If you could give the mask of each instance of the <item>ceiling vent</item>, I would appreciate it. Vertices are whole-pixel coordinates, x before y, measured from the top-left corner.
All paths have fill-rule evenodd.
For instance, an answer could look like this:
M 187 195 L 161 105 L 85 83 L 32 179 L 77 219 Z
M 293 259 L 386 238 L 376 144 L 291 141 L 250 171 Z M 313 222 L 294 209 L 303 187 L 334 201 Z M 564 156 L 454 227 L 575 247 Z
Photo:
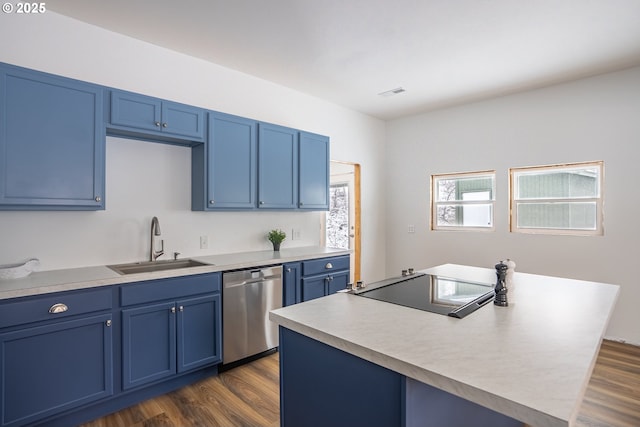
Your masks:
M 392 96 L 405 92 L 405 89 L 401 87 L 397 87 L 399 88 L 392 89 L 384 92 L 382 92 L 377 95 L 384 97 L 388 97 Z

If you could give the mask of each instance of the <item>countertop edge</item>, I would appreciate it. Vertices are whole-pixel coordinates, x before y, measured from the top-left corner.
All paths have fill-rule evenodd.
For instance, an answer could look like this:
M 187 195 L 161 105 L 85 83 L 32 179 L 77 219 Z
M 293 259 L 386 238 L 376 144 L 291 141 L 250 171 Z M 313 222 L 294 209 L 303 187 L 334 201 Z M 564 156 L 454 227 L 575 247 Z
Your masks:
M 348 250 L 320 247 L 302 247 L 283 250 L 279 252 L 269 251 L 242 252 L 225 254 L 191 257 L 187 258 L 209 264 L 205 266 L 125 275 L 119 274 L 104 265 L 34 272 L 25 278 L 7 280 L 0 280 L 0 300 L 2 300 L 60 292 L 85 289 L 176 277 L 180 277 L 226 271 L 272 265 L 345 255 L 350 255 L 352 251 Z

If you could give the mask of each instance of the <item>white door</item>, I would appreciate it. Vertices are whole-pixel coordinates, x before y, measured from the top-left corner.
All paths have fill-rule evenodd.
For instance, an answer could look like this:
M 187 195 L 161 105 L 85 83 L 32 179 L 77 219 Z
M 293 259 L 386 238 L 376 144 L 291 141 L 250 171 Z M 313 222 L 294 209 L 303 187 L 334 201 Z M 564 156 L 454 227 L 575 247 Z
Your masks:
M 355 280 L 356 266 L 356 260 L 360 258 L 356 255 L 356 221 L 355 196 L 356 192 L 355 185 L 355 180 L 354 165 L 336 162 L 331 161 L 330 190 L 330 201 L 329 211 L 325 213 L 323 220 L 323 226 L 324 232 L 322 233 L 325 246 L 335 248 L 352 250 L 351 263 L 350 270 L 351 274 L 350 281 L 352 284 Z

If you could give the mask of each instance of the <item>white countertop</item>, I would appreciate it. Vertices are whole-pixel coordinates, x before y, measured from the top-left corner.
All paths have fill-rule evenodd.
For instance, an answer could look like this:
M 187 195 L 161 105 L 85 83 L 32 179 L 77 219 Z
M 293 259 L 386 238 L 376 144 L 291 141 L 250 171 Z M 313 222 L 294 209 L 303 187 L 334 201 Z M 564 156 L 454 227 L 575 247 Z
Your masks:
M 509 308 L 488 304 L 461 320 L 345 293 L 341 293 L 272 311 L 269 318 L 285 327 L 332 346 L 536 427 L 572 426 L 597 357 L 600 344 L 619 292 L 619 287 L 614 285 L 520 273 L 515 272 L 513 288 L 508 292 Z M 496 283 L 496 270 L 447 264 L 422 271 L 427 273 L 479 282 Z
M 98 266 L 35 272 L 26 277 L 18 279 L 0 280 L 0 300 L 19 297 L 126 283 L 148 280 L 246 268 L 268 265 L 272 265 L 331 256 L 348 255 L 352 251 L 314 246 L 284 249 L 278 252 L 269 251 L 243 252 L 190 258 L 210 265 L 185 269 L 178 269 L 136 274 L 121 275 L 105 266 Z

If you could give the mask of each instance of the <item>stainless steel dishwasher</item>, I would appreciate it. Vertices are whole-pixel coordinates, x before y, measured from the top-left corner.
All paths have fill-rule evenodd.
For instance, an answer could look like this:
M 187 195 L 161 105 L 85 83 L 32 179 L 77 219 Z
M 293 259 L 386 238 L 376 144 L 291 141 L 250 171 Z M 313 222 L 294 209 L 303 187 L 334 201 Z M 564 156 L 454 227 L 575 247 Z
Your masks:
M 278 308 L 282 307 L 283 290 L 282 285 L 282 265 L 263 268 L 223 273 L 223 365 L 260 353 L 278 346 L 278 330 L 277 325 L 269 320 L 269 311 Z

